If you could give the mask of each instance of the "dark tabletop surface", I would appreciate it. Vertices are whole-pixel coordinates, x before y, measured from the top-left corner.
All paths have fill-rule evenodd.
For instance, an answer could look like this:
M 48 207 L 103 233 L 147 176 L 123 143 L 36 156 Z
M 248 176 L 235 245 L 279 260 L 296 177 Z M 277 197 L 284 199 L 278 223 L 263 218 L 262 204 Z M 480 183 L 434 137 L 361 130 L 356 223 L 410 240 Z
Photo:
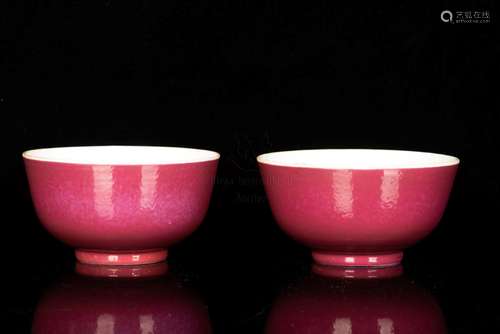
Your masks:
M 471 257 L 474 250 L 451 248 L 454 244 L 440 243 L 439 232 L 406 251 L 402 267 L 370 271 L 317 268 L 312 265 L 307 250 L 282 236 L 280 231 L 259 241 L 254 232 L 255 241 L 244 241 L 228 238 L 226 244 L 214 244 L 202 235 L 219 231 L 206 231 L 214 217 L 209 214 L 205 227 L 181 244 L 172 249 L 167 263 L 134 268 L 122 273 L 110 270 L 96 274 L 96 267 L 78 267 L 70 249 L 47 235 L 41 237 L 37 249 L 21 250 L 3 264 L 3 284 L 4 324 L 13 332 L 28 333 L 32 327 L 39 333 L 53 333 L 57 327 L 68 333 L 93 333 L 102 317 L 111 315 L 116 323 L 115 333 L 140 333 L 142 315 L 149 315 L 156 321 L 153 332 L 206 333 L 208 328 L 215 333 L 318 333 L 351 333 L 345 328 L 351 328 L 352 333 L 492 333 L 500 328 L 500 319 L 495 305 L 498 300 L 497 273 L 484 259 Z M 130 276 L 134 270 L 134 277 L 115 277 L 121 275 Z M 88 275 L 102 275 L 98 279 Z M 274 224 L 271 218 L 265 224 Z

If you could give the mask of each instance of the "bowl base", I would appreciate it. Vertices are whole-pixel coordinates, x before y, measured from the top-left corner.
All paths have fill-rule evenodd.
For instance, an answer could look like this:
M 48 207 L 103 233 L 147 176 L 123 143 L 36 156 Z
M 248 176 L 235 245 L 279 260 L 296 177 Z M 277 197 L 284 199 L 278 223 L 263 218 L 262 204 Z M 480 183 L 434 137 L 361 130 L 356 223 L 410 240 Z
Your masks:
M 87 264 L 100 265 L 128 265 L 149 264 L 164 261 L 167 257 L 168 253 L 166 249 L 142 250 L 131 250 L 127 251 L 109 250 L 97 250 L 77 249 L 75 252 L 76 257 L 79 262 Z
M 383 253 L 354 253 L 350 254 L 346 253 L 340 253 L 320 251 L 313 251 L 312 256 L 315 262 L 320 265 L 329 266 L 356 267 L 386 267 L 399 265 L 403 256 L 403 252 Z

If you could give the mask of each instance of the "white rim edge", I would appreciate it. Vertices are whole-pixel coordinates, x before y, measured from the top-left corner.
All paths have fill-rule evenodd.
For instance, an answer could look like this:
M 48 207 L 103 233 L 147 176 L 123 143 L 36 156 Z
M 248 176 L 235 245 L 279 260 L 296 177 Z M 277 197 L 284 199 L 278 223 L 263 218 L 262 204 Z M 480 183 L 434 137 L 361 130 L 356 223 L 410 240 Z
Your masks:
M 184 147 L 162 146 L 109 145 L 95 146 L 79 146 L 57 147 L 32 149 L 22 152 L 22 158 L 29 160 L 59 163 L 87 165 L 165 165 L 204 162 L 218 160 L 221 155 L 217 152 L 208 150 Z M 163 154 L 159 158 L 157 154 Z
M 404 169 L 427 168 L 442 167 L 458 165 L 461 161 L 456 157 L 444 154 L 418 151 L 401 150 L 379 149 L 308 149 L 302 150 L 281 151 L 265 153 L 257 156 L 258 163 L 263 164 L 286 167 L 324 169 L 365 170 L 388 169 Z M 390 156 L 395 157 L 399 154 L 398 161 L 385 161 Z M 366 160 L 361 161 L 361 156 L 365 159 L 368 156 L 372 158 L 378 155 L 375 161 Z M 336 157 L 331 154 L 335 153 Z M 329 152 L 330 156 L 326 156 Z

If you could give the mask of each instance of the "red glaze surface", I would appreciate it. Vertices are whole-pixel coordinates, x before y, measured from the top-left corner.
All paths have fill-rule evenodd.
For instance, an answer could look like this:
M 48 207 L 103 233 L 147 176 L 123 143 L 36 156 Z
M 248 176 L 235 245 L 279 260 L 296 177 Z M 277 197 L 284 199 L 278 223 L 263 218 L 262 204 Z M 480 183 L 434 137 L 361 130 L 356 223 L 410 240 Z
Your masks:
M 52 287 L 43 295 L 36 308 L 33 321 L 32 334 L 66 334 L 70 333 L 87 334 L 133 334 L 140 333 L 155 334 L 174 333 L 197 334 L 206 334 L 211 333 L 211 326 L 207 308 L 196 294 L 171 277 L 120 279 L 82 277 L 75 276 L 64 279 Z
M 90 263 L 131 264 L 149 263 L 163 260 L 166 256 L 166 251 L 145 255 L 144 250 L 161 250 L 189 235 L 199 226 L 207 210 L 217 167 L 217 160 L 188 163 L 157 165 L 94 165 L 39 161 L 24 158 L 25 164 L 35 209 L 41 222 L 52 235 L 75 248 L 83 250 L 78 254 L 79 260 Z M 116 255 L 117 251 L 121 251 L 121 257 L 109 256 Z
M 355 170 L 344 170 L 282 166 L 259 163 L 267 195 L 274 217 L 281 228 L 293 238 L 313 249 L 313 257 L 316 262 L 326 265 L 357 266 L 382 266 L 399 264 L 402 256 L 401 251 L 423 238 L 433 230 L 443 215 L 458 165 L 440 167 L 422 168 Z
M 403 277 L 390 279 L 354 280 L 330 279 L 316 276 L 312 276 L 288 289 L 274 302 L 268 317 L 265 334 L 300 334 L 304 333 L 315 334 L 364 334 L 368 333 L 381 334 L 443 334 L 447 332 L 445 321 L 441 309 L 432 295 Z

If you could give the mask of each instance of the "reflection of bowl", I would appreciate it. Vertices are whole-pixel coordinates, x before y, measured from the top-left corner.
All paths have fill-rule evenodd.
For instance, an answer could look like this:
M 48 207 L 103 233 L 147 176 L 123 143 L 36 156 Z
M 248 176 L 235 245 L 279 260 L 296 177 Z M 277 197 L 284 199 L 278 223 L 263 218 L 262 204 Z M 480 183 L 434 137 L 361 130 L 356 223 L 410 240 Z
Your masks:
M 444 211 L 459 162 L 457 158 L 439 154 L 405 151 L 377 150 L 306 150 L 270 153 L 262 155 L 257 158 L 272 211 L 278 223 L 290 236 L 313 249 L 313 258 L 318 263 L 326 265 L 359 266 L 385 266 L 400 263 L 402 256 L 402 250 L 426 236 L 438 223 Z
M 183 148 L 124 146 L 96 146 L 92 147 L 72 147 L 31 150 L 23 154 L 35 209 L 43 225 L 57 238 L 76 248 L 76 256 L 81 262 L 97 264 L 138 264 L 158 262 L 166 258 L 165 248 L 192 233 L 201 222 L 207 210 L 215 176 L 219 154 L 209 151 Z
M 37 306 L 34 317 L 32 330 L 34 334 L 48 333 L 52 334 L 75 333 L 81 334 L 108 333 L 171 333 L 204 334 L 211 333 L 211 326 L 206 306 L 200 300 L 196 294 L 169 275 L 153 279 L 145 278 L 125 279 L 95 278 L 73 275 L 62 280 L 48 290 L 42 297 Z
M 266 334 L 281 334 L 308 333 L 313 334 L 348 333 L 352 334 L 363 333 L 446 334 L 446 327 L 444 317 L 434 297 L 429 293 L 403 277 L 388 279 L 354 280 L 332 279 L 312 275 L 303 281 L 289 288 L 277 298 L 272 307 L 266 325 Z
M 375 279 L 392 278 L 400 276 L 403 274 L 403 269 L 401 265 L 382 267 L 354 267 L 332 266 L 328 266 L 313 264 L 312 268 L 312 272 L 318 275 L 331 278 L 354 279 Z
M 109 265 L 94 265 L 77 262 L 75 269 L 76 272 L 81 275 L 94 277 L 123 278 L 127 279 L 149 277 L 154 277 L 161 276 L 167 273 L 168 269 L 168 266 L 166 262 L 161 262 L 152 264 L 140 265 L 115 265 L 117 266 Z

